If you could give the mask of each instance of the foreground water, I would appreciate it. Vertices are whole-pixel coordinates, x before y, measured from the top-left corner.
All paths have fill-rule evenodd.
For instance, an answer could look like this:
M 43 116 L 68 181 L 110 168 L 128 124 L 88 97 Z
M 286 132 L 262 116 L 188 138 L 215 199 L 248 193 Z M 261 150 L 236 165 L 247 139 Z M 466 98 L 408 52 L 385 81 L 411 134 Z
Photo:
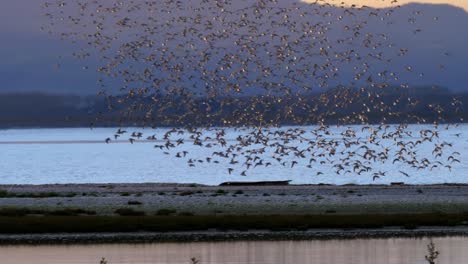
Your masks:
M 426 264 L 424 257 L 427 253 L 427 245 L 430 239 L 366 239 L 315 241 L 254 242 L 181 243 L 104 245 L 68 246 L 0 246 L 0 256 L 2 264 L 32 263 L 37 264 L 87 264 L 98 263 L 104 255 L 110 264 L 174 264 L 190 263 L 189 259 L 194 257 L 200 260 L 200 264 L 208 263 L 213 264 L 283 264 L 287 263 L 302 264 Z M 437 250 L 441 252 L 438 263 L 445 264 L 457 264 L 468 263 L 468 237 L 463 237 L 434 238 Z
M 105 144 L 104 140 L 114 135 L 117 129 L 111 128 L 92 129 L 87 128 L 69 129 L 34 129 L 0 130 L 0 184 L 38 184 L 61 183 L 98 183 L 161 182 L 197 183 L 214 185 L 226 181 L 291 180 L 297 184 L 305 183 L 358 184 L 387 184 L 397 181 L 413 184 L 458 183 L 468 183 L 468 164 L 467 159 L 468 141 L 464 136 L 468 128 L 468 124 L 446 130 L 441 128 L 439 141 L 454 143 L 450 151 L 460 152 L 460 163 L 449 163 L 452 170 L 437 168 L 430 170 L 420 170 L 404 168 L 392 163 L 390 158 L 387 163 L 374 165 L 378 170 L 386 172 L 387 177 L 382 177 L 374 181 L 371 175 L 359 175 L 352 173 L 337 175 L 331 165 L 317 163 L 310 169 L 300 162 L 293 168 L 275 163 L 268 167 L 259 167 L 249 170 L 246 178 L 239 175 L 243 168 L 236 168 L 242 165 L 197 163 L 197 167 L 189 167 L 186 160 L 175 158 L 173 154 L 167 155 L 152 146 L 159 142 L 129 144 L 130 142 Z M 186 150 L 200 159 L 210 156 L 214 149 L 202 148 L 189 144 L 185 144 L 175 151 Z M 430 155 L 434 145 L 420 148 L 418 155 Z M 413 125 L 408 128 L 417 136 L 419 130 L 425 127 Z M 227 138 L 233 140 L 239 134 L 234 131 L 228 131 Z M 162 134 L 166 131 L 162 129 L 157 131 L 147 130 L 149 134 L 155 133 Z M 226 167 L 233 167 L 234 171 L 230 176 Z M 345 128 L 335 128 L 337 136 Z M 407 172 L 411 177 L 403 175 L 400 170 Z M 417 140 L 417 137 L 403 140 Z M 355 131 L 361 131 L 360 126 Z

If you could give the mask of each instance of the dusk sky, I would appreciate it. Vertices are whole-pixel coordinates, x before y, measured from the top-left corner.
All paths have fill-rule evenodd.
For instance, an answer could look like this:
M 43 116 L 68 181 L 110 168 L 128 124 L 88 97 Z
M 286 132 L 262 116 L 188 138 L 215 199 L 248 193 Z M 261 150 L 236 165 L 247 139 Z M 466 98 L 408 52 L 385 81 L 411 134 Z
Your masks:
M 92 69 L 82 70 L 83 62 L 75 61 L 71 54 L 73 50 L 72 46 L 66 42 L 55 39 L 44 32 L 40 32 L 40 27 L 46 23 L 40 5 L 43 1 L 17 0 L 4 2 L 0 11 L 0 54 L 1 58 L 0 63 L 0 92 L 27 91 L 41 91 L 82 94 L 96 93 L 96 85 L 97 75 Z M 435 40 L 433 44 L 448 46 L 446 51 L 454 54 L 447 62 L 447 72 L 439 74 L 428 72 L 433 78 L 428 80 L 424 83 L 416 83 L 420 85 L 426 85 L 433 84 L 445 86 L 455 89 L 464 89 L 468 80 L 468 73 L 466 69 L 466 63 L 468 59 L 468 35 L 465 30 L 468 25 L 468 0 L 419 0 L 414 2 L 438 4 L 449 4 L 453 6 L 441 6 L 430 9 L 431 14 L 440 10 L 441 21 L 450 27 L 437 31 L 430 31 Z M 390 6 L 390 1 L 374 0 L 353 0 L 351 3 L 380 7 Z M 418 54 L 425 60 L 420 62 L 423 68 L 427 65 L 428 60 L 427 56 L 431 56 L 431 50 L 424 48 L 427 54 Z M 398 4 L 402 5 L 411 1 L 407 0 L 399 0 Z M 342 0 L 329 1 L 341 4 Z M 315 2 L 315 0 L 303 0 L 307 2 Z
M 354 4 L 365 5 L 375 7 L 387 7 L 397 5 L 401 5 L 411 3 L 420 3 L 441 4 L 448 4 L 459 7 L 464 8 L 468 12 L 468 1 L 464 0 L 398 0 L 397 3 L 394 3 L 390 0 L 328 0 L 329 3 L 340 3 L 344 2 L 349 5 Z M 303 1 L 311 3 L 315 2 L 315 0 L 305 0 Z

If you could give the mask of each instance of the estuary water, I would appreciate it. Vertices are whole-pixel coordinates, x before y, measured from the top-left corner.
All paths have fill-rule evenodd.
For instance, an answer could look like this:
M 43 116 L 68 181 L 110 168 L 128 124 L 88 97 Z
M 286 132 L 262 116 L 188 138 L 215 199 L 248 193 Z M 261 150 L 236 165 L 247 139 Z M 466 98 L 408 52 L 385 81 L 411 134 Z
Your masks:
M 448 153 L 442 158 L 443 163 L 450 164 L 450 170 L 441 166 L 433 169 L 418 170 L 411 168 L 405 168 L 391 162 L 392 158 L 385 163 L 377 163 L 373 165 L 378 171 L 384 171 L 387 175 L 374 180 L 370 174 L 349 173 L 338 175 L 328 162 L 316 163 L 310 168 L 300 161 L 294 168 L 275 163 L 268 167 L 260 166 L 250 169 L 245 177 L 240 175 L 243 170 L 241 162 L 233 165 L 226 162 L 217 164 L 197 163 L 195 167 L 188 167 L 187 159 L 174 157 L 176 151 L 189 151 L 193 160 L 211 157 L 216 148 L 207 148 L 195 146 L 187 142 L 169 155 L 163 150 L 155 149 L 153 145 L 162 144 L 162 141 L 137 141 L 132 144 L 128 141 L 128 134 L 139 129 L 128 128 L 127 139 L 113 140 L 108 144 L 104 143 L 106 138 L 112 138 L 118 128 L 17 129 L 0 130 L 0 184 L 44 184 L 67 183 L 135 183 L 154 182 L 216 184 L 227 181 L 291 180 L 295 184 L 316 184 L 320 183 L 339 184 L 388 184 L 392 182 L 403 182 L 411 184 L 468 183 L 468 164 L 467 160 L 468 140 L 467 136 L 468 125 L 464 124 L 447 130 L 440 128 L 439 143 L 445 142 L 453 144 L 449 151 L 461 153 L 456 156 L 461 162 L 447 162 Z M 156 134 L 160 140 L 167 129 L 146 129 L 144 136 Z M 424 126 L 412 125 L 407 129 L 414 131 L 414 137 L 402 140 L 418 140 L 417 136 Z M 417 155 L 431 155 L 433 145 L 420 147 Z M 226 129 L 228 141 L 234 141 L 240 132 Z M 341 134 L 346 128 L 329 128 L 336 133 L 323 136 L 331 138 Z M 228 173 L 227 167 L 233 167 L 233 174 Z M 405 171 L 410 177 L 398 172 Z M 298 147 L 305 143 L 297 141 Z M 312 127 L 304 127 L 300 129 L 308 130 Z M 355 131 L 361 131 L 361 127 L 356 127 Z M 272 153 L 265 153 L 266 157 Z M 310 159 L 306 156 L 305 161 Z
M 427 253 L 427 245 L 430 239 L 393 238 L 395 239 L 364 239 L 313 241 L 265 241 L 200 243 L 123 244 L 111 245 L 31 246 L 0 246 L 0 253 L 1 263 L 6 264 L 88 264 L 99 263 L 101 258 L 105 257 L 109 264 L 189 264 L 192 257 L 198 258 L 200 264 L 426 264 L 424 257 Z M 468 262 L 468 237 L 446 237 L 433 240 L 440 255 L 437 263 L 446 264 L 462 264 Z

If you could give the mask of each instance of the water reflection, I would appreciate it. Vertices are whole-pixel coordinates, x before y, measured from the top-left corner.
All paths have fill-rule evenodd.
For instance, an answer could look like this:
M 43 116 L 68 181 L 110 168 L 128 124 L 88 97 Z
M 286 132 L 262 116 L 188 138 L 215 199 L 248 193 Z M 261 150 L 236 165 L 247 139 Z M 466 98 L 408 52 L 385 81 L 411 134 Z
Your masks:
M 105 256 L 110 264 L 135 264 L 158 263 L 164 264 L 189 263 L 189 257 L 197 257 L 203 263 L 217 263 L 282 264 L 288 263 L 301 264 L 420 264 L 426 263 L 424 257 L 429 239 L 359 239 L 351 240 L 309 241 L 259 242 L 188 243 L 173 243 L 151 244 L 125 245 L 48 246 L 6 246 L 0 247 L 1 264 L 25 264 L 29 263 L 42 264 L 79 264 L 98 263 L 101 257 Z M 449 264 L 459 264 L 468 262 L 468 237 L 434 238 L 437 248 L 441 253 L 438 263 Z

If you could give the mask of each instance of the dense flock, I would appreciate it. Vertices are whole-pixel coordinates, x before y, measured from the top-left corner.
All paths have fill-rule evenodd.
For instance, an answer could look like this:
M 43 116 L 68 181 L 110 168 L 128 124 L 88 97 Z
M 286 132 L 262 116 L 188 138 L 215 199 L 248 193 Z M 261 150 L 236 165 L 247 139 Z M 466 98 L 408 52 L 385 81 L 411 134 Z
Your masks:
M 391 7 L 380 9 L 349 3 L 331 4 L 324 0 L 308 3 L 291 0 L 247 0 L 237 1 L 215 0 L 174 1 L 170 0 L 150 1 L 99 1 L 95 0 L 63 1 L 45 2 L 43 10 L 48 22 L 42 29 L 57 37 L 75 44 L 77 50 L 71 55 L 84 62 L 83 70 L 96 70 L 99 74 L 99 93 L 106 98 L 110 111 L 118 111 L 122 124 L 130 123 L 142 127 L 174 126 L 163 134 L 144 134 L 135 128 L 130 131 L 119 129 L 104 142 L 111 144 L 116 141 L 127 140 L 131 143 L 154 141 L 154 148 L 192 167 L 202 163 L 225 167 L 228 174 L 247 176 L 251 168 L 276 164 L 292 169 L 302 166 L 312 168 L 317 164 L 329 164 L 336 174 L 369 175 L 375 179 L 386 176 L 387 172 L 379 169 L 379 164 L 391 162 L 400 174 L 411 176 L 406 170 L 430 170 L 443 168 L 449 170 L 459 162 L 461 153 L 450 150 L 453 144 L 439 137 L 439 131 L 452 128 L 443 117 L 447 107 L 453 112 L 463 112 L 461 102 L 455 98 L 449 105 L 433 104 L 422 106 L 408 81 L 413 78 L 424 78 L 424 73 L 411 65 L 401 65 L 402 59 L 413 51 L 394 41 L 392 34 L 397 26 L 402 30 L 410 30 L 415 37 L 425 30 L 418 26 L 418 20 L 427 18 L 423 12 L 413 11 L 404 22 L 408 25 L 402 28 L 393 17 L 400 7 L 396 0 L 388 0 Z M 213 149 L 212 154 L 201 159 L 180 148 L 186 144 Z M 408 129 L 408 123 L 431 124 L 416 131 Z M 228 138 L 226 130 L 236 129 L 236 137 Z M 421 107 L 431 117 L 417 115 Z M 435 16 L 429 18 L 434 24 L 444 17 Z M 441 53 L 449 56 L 449 51 L 441 49 Z

